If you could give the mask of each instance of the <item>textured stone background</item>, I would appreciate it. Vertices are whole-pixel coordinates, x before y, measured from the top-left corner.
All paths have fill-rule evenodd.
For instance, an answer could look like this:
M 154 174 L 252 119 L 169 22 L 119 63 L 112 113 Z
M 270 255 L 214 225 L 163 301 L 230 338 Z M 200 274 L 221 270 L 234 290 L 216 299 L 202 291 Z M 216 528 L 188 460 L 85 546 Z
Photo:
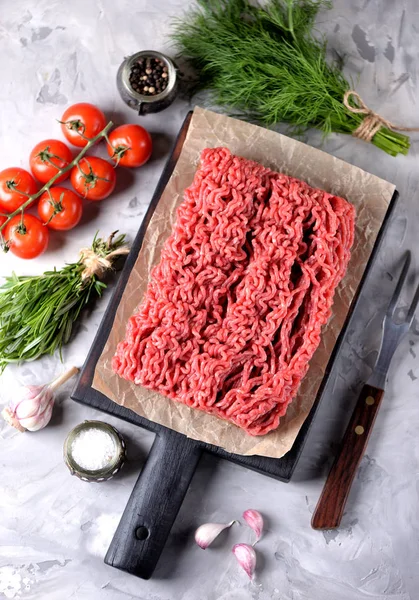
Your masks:
M 310 529 L 310 518 L 341 435 L 362 382 L 367 378 L 376 356 L 380 319 L 394 283 L 400 253 L 406 246 L 418 251 L 418 134 L 414 135 L 410 157 L 391 158 L 352 138 L 332 134 L 322 148 L 397 184 L 401 198 L 384 246 L 365 287 L 362 302 L 335 369 L 293 481 L 286 485 L 209 456 L 203 458 L 152 581 L 144 582 L 103 565 L 102 559 L 153 439 L 153 435 L 74 404 L 69 399 L 70 386 L 60 394 L 51 425 L 40 433 L 20 435 L 0 423 L 2 479 L 0 495 L 0 597 L 45 600 L 198 600 L 417 600 L 419 596 L 419 558 L 418 475 L 419 469 L 418 324 L 398 350 L 392 365 L 386 397 L 365 457 L 355 481 L 340 530 L 320 533 Z M 94 1 L 0 0 L 0 168 L 15 165 L 26 166 L 29 152 L 38 140 L 59 135 L 57 120 L 67 104 L 83 100 L 97 103 L 117 122 L 137 121 L 136 115 L 122 104 L 116 92 L 115 73 L 123 57 L 141 48 L 164 49 L 170 15 L 180 14 L 187 3 L 180 0 Z M 419 125 L 418 90 L 419 7 L 416 0 L 335 0 L 333 10 L 319 16 L 319 31 L 326 33 L 330 46 L 346 57 L 345 71 L 369 105 L 396 122 Z M 13 271 L 33 274 L 74 259 L 78 249 L 89 242 L 97 228 L 107 234 L 117 226 L 131 237 L 136 233 L 165 161 L 168 149 L 189 107 L 180 99 L 166 113 L 143 120 L 155 137 L 155 157 L 145 168 L 120 177 L 116 195 L 97 206 L 89 206 L 82 225 L 71 235 L 56 236 L 50 252 L 30 264 L 10 257 L 0 257 L 0 277 Z M 62 444 L 69 429 L 86 418 L 103 418 L 117 425 L 128 438 L 130 461 L 124 473 L 113 481 L 96 486 L 71 479 L 62 461 Z M 250 506 L 260 509 L 266 517 L 267 532 L 258 546 L 259 567 L 254 584 L 238 569 L 229 548 L 235 541 L 251 539 L 247 528 L 232 528 L 224 544 L 204 553 L 193 544 L 193 529 L 204 521 L 229 521 Z M 8 368 L 0 380 L 3 403 L 15 381 L 46 381 L 63 369 L 55 357 L 16 369 Z M 64 355 L 66 364 L 82 364 L 104 311 L 108 295 L 82 322 L 79 334 Z M 304 138 L 312 145 L 321 146 L 321 134 L 311 131 Z

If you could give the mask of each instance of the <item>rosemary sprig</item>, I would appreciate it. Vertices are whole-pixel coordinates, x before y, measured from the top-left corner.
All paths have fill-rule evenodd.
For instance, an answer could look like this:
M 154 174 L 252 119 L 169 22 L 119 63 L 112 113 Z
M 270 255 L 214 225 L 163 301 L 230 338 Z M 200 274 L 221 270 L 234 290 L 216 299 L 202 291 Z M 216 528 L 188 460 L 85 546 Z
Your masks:
M 45 354 L 52 354 L 57 350 L 61 351 L 62 347 L 69 341 L 74 325 L 84 307 L 96 296 L 100 297 L 107 286 L 104 282 L 99 280 L 99 273 L 109 270 L 112 262 L 118 255 L 126 254 L 128 250 L 124 245 L 125 235 L 114 238 L 114 234 L 107 240 L 95 237 L 91 247 L 89 267 L 85 264 L 83 254 L 76 263 L 69 264 L 60 270 L 55 269 L 38 276 L 29 276 L 19 277 L 13 273 L 0 288 L 0 374 L 8 364 L 34 360 Z M 107 261 L 105 268 L 101 262 L 96 273 L 92 267 L 92 257 Z
M 343 104 L 344 93 L 351 88 L 341 72 L 341 63 L 326 63 L 326 45 L 324 40 L 315 38 L 313 32 L 315 17 L 321 7 L 330 8 L 330 0 L 268 0 L 261 5 L 247 0 L 197 0 L 197 6 L 175 22 L 172 36 L 181 55 L 189 61 L 197 75 L 196 89 L 210 89 L 213 102 L 244 112 L 242 114 L 270 126 L 281 121 L 291 124 L 298 133 L 309 127 L 320 128 L 326 135 L 332 132 L 351 134 L 358 128 L 364 116 L 351 113 Z M 372 143 L 390 155 L 407 154 L 410 144 L 408 136 L 383 127 L 373 136 Z

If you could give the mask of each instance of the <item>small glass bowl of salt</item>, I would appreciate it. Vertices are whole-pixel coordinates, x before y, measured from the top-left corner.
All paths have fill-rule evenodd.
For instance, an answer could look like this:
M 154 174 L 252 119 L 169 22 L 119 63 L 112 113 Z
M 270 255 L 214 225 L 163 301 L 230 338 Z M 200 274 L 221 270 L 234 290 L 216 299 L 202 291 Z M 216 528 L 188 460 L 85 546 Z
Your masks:
M 111 479 L 123 466 L 126 456 L 126 446 L 121 434 L 112 426 L 101 421 L 89 420 L 80 424 L 70 431 L 64 443 L 64 460 L 71 473 L 84 481 L 99 482 Z

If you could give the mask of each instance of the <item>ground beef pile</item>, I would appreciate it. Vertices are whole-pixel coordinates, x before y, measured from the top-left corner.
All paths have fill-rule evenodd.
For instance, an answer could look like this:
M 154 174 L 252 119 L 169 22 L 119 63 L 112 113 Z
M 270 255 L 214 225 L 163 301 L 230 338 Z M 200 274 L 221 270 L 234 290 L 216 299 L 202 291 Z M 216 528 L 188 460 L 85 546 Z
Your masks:
M 262 435 L 276 428 L 296 394 L 309 362 L 320 342 L 321 328 L 329 318 L 335 290 L 346 271 L 354 236 L 355 208 L 345 200 L 310 186 L 301 181 L 273 171 L 257 163 L 232 155 L 226 147 L 203 150 L 200 167 L 178 210 L 176 224 L 162 251 L 160 263 L 154 269 L 143 301 L 128 323 L 125 340 L 119 343 L 112 367 L 121 376 L 142 386 L 155 390 L 177 401 L 230 421 L 251 435 Z

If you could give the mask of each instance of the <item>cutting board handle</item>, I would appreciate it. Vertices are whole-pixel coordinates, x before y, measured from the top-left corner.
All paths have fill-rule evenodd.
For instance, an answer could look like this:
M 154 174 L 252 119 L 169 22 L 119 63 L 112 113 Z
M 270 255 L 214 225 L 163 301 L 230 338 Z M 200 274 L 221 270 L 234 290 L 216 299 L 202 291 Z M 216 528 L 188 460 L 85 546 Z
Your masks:
M 199 461 L 202 451 L 199 443 L 167 428 L 157 435 L 146 462 L 133 490 L 105 558 L 106 564 L 145 579 L 150 578 L 161 554 Z

